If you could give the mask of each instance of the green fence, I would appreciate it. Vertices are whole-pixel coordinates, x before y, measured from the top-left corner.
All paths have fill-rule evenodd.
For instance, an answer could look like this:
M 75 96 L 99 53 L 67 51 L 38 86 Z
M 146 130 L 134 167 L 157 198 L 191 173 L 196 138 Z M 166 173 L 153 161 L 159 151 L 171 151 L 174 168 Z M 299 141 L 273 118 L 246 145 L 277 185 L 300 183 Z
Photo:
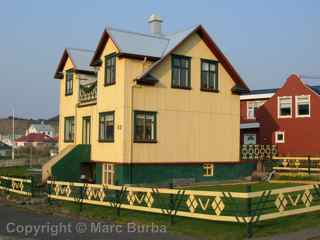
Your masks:
M 19 178 L 3 176 L 0 176 L 0 191 L 3 191 L 9 193 L 14 193 L 26 196 L 32 196 L 33 194 L 33 182 L 32 178 Z

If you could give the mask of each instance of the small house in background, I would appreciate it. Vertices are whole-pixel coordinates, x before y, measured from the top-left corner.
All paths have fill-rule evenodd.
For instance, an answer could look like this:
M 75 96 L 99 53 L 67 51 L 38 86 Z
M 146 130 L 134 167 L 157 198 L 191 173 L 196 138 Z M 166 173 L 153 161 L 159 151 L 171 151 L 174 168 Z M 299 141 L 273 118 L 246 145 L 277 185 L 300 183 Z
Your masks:
M 31 133 L 29 134 L 21 137 L 17 139 L 16 140 L 16 145 L 17 147 L 32 146 L 36 147 L 47 146 L 53 146 L 57 143 L 55 139 L 45 134 L 41 133 Z
M 39 123 L 41 124 L 31 124 L 29 128 L 26 131 L 26 135 L 33 133 L 42 134 L 49 135 L 47 136 L 53 137 L 55 136 L 55 132 L 54 128 L 50 125 L 43 122 Z
M 12 148 L 8 145 L 0 141 L 0 157 L 10 156 L 9 155 L 11 154 Z
M 312 86 L 307 84 L 297 75 L 291 75 L 282 87 L 278 89 L 257 90 L 240 97 L 241 101 L 241 135 L 241 144 L 276 144 L 279 155 L 286 156 L 320 156 L 320 133 L 317 129 L 320 121 L 320 86 Z

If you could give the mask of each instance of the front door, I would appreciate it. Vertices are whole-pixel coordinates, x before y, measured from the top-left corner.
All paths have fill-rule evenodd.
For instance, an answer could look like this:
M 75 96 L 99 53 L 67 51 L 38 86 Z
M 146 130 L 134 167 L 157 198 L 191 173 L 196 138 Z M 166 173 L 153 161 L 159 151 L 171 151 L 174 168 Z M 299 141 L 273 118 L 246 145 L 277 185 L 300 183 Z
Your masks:
M 256 134 L 244 134 L 244 144 L 249 145 L 253 144 L 254 146 L 256 143 Z
M 83 121 L 82 136 L 82 143 L 85 144 L 90 144 L 91 140 L 91 118 L 89 117 L 83 117 Z

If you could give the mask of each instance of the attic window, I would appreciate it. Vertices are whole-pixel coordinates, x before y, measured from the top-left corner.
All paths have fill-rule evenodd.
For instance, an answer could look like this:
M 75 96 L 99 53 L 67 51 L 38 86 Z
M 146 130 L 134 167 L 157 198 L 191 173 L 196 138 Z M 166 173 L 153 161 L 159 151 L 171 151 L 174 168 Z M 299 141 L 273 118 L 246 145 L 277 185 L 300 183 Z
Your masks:
M 303 95 L 301 96 L 296 96 L 296 117 L 310 117 L 310 95 L 305 96 Z
M 284 96 L 282 97 L 278 97 L 278 118 L 291 118 L 292 116 L 292 97 L 290 96 Z
M 65 95 L 68 96 L 73 94 L 73 71 L 74 70 L 70 69 L 66 71 L 66 75 L 65 90 Z
M 171 61 L 172 59 L 172 88 L 191 89 L 191 82 L 190 78 L 191 66 L 190 67 L 191 59 L 190 57 L 183 56 L 173 55 Z
M 116 56 L 114 53 L 106 56 L 105 57 L 105 86 L 110 85 L 112 85 L 116 83 Z

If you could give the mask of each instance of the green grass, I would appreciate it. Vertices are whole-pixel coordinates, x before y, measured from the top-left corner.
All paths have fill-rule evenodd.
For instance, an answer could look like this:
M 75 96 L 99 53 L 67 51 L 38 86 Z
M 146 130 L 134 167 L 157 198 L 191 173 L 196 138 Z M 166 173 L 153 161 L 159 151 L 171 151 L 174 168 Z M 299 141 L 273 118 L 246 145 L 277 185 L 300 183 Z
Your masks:
M 187 188 L 183 188 L 185 189 L 198 190 L 211 191 L 215 191 L 234 192 L 246 192 L 246 184 L 238 184 L 226 185 L 218 184 L 220 185 L 208 186 L 194 186 Z M 268 183 L 264 182 L 262 183 L 257 183 L 251 184 L 252 190 L 253 191 L 261 191 L 279 188 L 281 188 L 292 187 L 297 186 L 302 184 L 292 183 Z
M 0 168 L 0 175 L 7 176 L 24 177 L 28 177 L 30 175 L 28 171 L 27 171 L 29 167 L 25 166 L 18 166 L 14 167 L 8 167 Z

